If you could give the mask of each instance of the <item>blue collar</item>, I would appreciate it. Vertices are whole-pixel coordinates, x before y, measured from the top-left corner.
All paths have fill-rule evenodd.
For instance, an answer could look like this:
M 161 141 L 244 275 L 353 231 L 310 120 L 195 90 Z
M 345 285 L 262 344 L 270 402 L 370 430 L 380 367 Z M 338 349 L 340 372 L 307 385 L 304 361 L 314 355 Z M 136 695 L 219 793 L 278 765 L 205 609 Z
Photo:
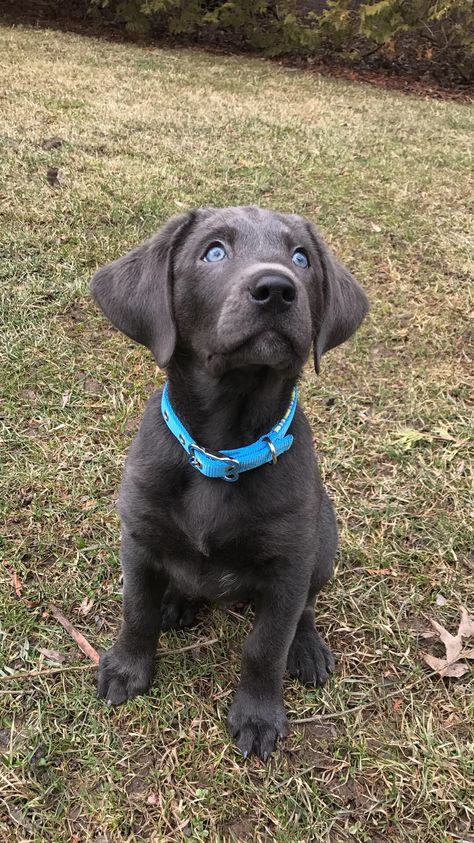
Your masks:
M 268 434 L 262 436 L 252 444 L 238 449 L 219 451 L 217 455 L 212 454 L 196 444 L 174 411 L 170 402 L 168 392 L 168 384 L 166 383 L 163 390 L 161 404 L 161 411 L 165 422 L 170 430 L 180 443 L 188 455 L 190 464 L 203 475 L 212 478 L 221 478 L 230 482 L 238 481 L 240 472 L 248 471 L 268 463 L 276 463 L 279 456 L 290 448 L 293 442 L 293 436 L 287 432 L 293 420 L 296 409 L 298 397 L 297 386 L 293 388 L 291 400 L 289 407 L 282 419 L 272 427 Z

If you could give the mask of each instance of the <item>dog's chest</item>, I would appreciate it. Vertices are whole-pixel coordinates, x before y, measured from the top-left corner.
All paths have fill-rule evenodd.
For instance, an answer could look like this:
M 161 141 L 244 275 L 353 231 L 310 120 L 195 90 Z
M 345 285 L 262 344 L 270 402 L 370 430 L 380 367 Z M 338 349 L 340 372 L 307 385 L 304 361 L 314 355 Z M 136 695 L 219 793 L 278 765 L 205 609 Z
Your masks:
M 197 478 L 197 482 L 191 483 L 184 493 L 174 509 L 174 519 L 177 526 L 184 534 L 189 543 L 200 553 L 209 556 L 212 551 L 242 539 L 249 530 L 251 518 L 249 501 L 233 485 L 218 479 L 213 480 Z
M 196 482 L 189 484 L 173 508 L 174 534 L 182 536 L 179 544 L 169 545 L 171 553 L 165 555 L 165 564 L 171 577 L 180 590 L 189 595 L 219 602 L 247 601 L 268 577 L 280 555 L 290 558 L 284 546 L 288 539 L 289 529 L 275 518 L 272 497 L 261 488 L 256 495 L 243 484 L 228 484 L 223 481 L 197 478 Z

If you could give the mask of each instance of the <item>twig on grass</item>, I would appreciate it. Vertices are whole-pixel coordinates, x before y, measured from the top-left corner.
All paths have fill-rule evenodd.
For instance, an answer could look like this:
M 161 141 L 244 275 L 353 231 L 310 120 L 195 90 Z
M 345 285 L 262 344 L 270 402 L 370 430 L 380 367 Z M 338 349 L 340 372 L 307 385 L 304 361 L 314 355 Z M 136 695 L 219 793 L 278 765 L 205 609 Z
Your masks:
M 333 713 L 324 713 L 305 718 L 291 719 L 290 722 L 296 725 L 316 722 L 319 720 L 329 720 L 344 717 L 351 714 L 359 712 L 376 704 L 376 702 L 385 702 L 386 700 L 410 690 L 427 679 L 433 678 L 439 675 L 436 670 L 421 676 L 406 685 L 397 688 L 381 696 L 378 701 L 370 701 L 351 708 L 347 708 Z M 451 662 L 446 665 L 448 667 L 455 662 Z
M 34 693 L 34 689 L 2 689 L 0 692 L 0 696 L 10 695 L 11 696 L 20 695 L 24 696 L 26 694 L 30 694 Z
M 95 665 L 99 665 L 99 655 L 98 653 L 87 640 L 72 624 L 56 606 L 50 604 L 50 611 L 58 621 L 66 630 L 76 642 L 83 653 L 90 658 Z
M 33 678 L 63 673 L 90 670 L 96 668 L 96 664 L 92 662 L 88 662 L 80 665 L 61 666 L 42 669 L 37 669 L 30 671 L 24 671 L 12 674 L 8 674 L 0 678 L 0 681 L 19 681 L 24 679 Z
M 197 649 L 202 646 L 209 646 L 218 642 L 220 640 L 217 638 L 210 639 L 205 639 L 205 640 L 196 642 L 192 644 L 177 648 L 170 649 L 166 648 L 158 649 L 156 654 L 159 656 L 170 655 L 183 652 L 190 650 Z
M 5 681 L 19 681 L 26 679 L 71 672 L 90 670 L 97 667 L 96 663 L 89 662 L 79 665 L 61 666 L 22 672 L 7 675 L 0 677 L 0 682 Z M 206 646 L 212 645 L 218 642 L 218 638 L 200 640 L 192 644 L 181 647 L 171 649 L 163 648 L 157 650 L 155 655 L 160 656 L 172 655 Z M 10 693 L 10 691 L 5 691 L 5 693 Z
M 240 621 L 244 621 L 247 619 L 243 615 L 229 608 L 224 608 L 224 613 L 225 613 L 234 618 Z

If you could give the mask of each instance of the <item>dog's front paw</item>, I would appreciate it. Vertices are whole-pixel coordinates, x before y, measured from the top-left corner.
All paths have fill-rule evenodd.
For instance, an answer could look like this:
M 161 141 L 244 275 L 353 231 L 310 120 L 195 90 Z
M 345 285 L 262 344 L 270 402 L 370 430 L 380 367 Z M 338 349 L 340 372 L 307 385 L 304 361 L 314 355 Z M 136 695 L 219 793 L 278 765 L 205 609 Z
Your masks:
M 254 754 L 265 762 L 275 749 L 277 738 L 283 738 L 287 736 L 289 731 L 287 718 L 282 704 L 278 701 L 263 702 L 238 695 L 228 714 L 228 728 L 237 745 L 244 757 Z
M 117 706 L 130 699 L 147 692 L 151 684 L 153 676 L 154 660 L 153 654 L 140 656 L 130 654 L 121 650 L 120 646 L 116 644 L 109 650 L 101 655 L 98 674 L 98 697 L 105 699 L 109 705 Z
M 287 669 L 291 676 L 298 679 L 304 684 L 320 686 L 326 682 L 335 668 L 335 661 L 332 652 L 316 630 L 306 630 L 301 632 L 297 631 L 288 654 Z

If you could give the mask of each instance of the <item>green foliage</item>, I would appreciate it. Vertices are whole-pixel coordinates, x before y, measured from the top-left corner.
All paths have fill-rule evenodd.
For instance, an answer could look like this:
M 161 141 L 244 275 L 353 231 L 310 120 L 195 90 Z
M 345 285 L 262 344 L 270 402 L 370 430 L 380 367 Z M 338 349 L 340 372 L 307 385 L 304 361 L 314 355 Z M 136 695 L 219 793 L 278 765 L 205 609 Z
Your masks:
M 326 7 L 320 15 L 314 13 L 310 13 L 309 17 L 313 24 L 319 31 L 321 39 L 321 44 L 327 52 L 339 53 L 348 50 L 355 37 L 357 30 L 357 16 L 351 11 L 352 0 L 328 0 Z
M 453 30 L 455 22 L 465 25 L 465 40 L 474 42 L 474 6 L 471 0 L 443 0 L 436 2 L 429 0 L 379 0 L 375 3 L 369 2 L 360 6 L 360 33 L 378 43 L 386 43 L 392 40 L 399 33 L 425 27 L 428 32 L 431 23 L 439 21 L 451 22 Z
M 425 48 L 419 53 L 428 59 L 441 55 L 446 63 L 456 65 L 460 73 L 467 78 L 474 74 L 474 3 L 469 0 L 369 0 L 355 9 L 352 0 L 328 0 L 326 7 L 321 13 L 310 12 L 303 16 L 296 0 L 195 0 L 91 0 L 91 5 L 110 8 L 131 32 L 182 36 L 224 37 L 227 42 L 261 51 L 270 56 L 292 53 L 324 55 L 333 54 L 357 56 L 362 46 L 380 48 L 390 44 L 390 55 L 396 55 L 398 42 L 407 33 L 413 34 Z
M 406 20 L 406 10 L 404 6 L 403 0 L 379 0 L 379 2 L 368 4 L 363 4 L 360 8 L 360 32 L 367 37 L 379 43 L 386 43 L 397 34 L 410 28 Z
M 474 77 L 474 3 L 470 0 L 403 0 L 380 0 L 362 4 L 359 11 L 359 33 L 379 45 L 390 43 L 403 33 L 409 32 L 418 33 L 420 37 L 431 45 L 425 53 L 430 56 L 443 54 L 447 64 L 452 63 L 466 79 Z

